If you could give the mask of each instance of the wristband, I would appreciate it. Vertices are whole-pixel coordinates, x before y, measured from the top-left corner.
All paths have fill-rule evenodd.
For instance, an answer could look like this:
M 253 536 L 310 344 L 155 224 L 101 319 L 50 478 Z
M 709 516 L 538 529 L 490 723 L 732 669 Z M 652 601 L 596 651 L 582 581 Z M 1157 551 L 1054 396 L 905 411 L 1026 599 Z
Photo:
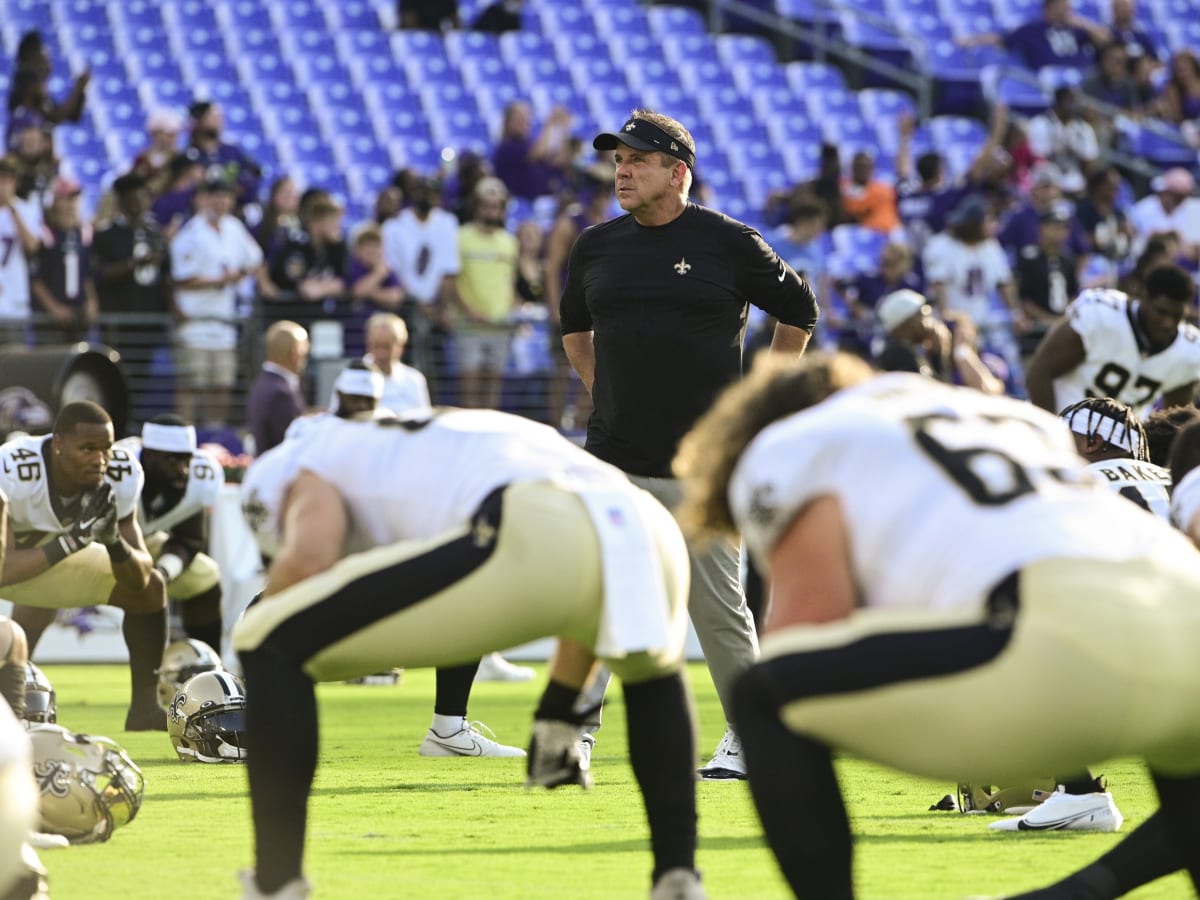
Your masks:
M 132 550 L 123 538 L 119 538 L 114 544 L 105 545 L 111 562 L 115 564 L 119 564 L 124 562 L 132 556 Z
M 177 555 L 172 553 L 165 553 L 160 556 L 155 565 L 155 568 L 161 571 L 166 581 L 170 582 L 176 579 L 183 572 L 184 568 L 183 560 Z
M 52 567 L 82 547 L 80 543 L 69 535 L 63 533 L 43 546 L 43 552 L 50 566 Z

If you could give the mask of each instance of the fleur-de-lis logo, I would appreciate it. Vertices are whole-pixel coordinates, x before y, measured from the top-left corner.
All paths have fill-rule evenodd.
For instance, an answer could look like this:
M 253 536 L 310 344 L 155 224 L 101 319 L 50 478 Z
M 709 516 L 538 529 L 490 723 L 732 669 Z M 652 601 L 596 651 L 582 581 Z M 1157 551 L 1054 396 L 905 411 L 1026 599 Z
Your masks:
M 635 123 L 632 122 L 625 126 L 625 131 L 630 132 L 634 130 L 636 126 Z
M 66 797 L 70 790 L 70 767 L 62 761 L 50 759 L 34 763 L 34 773 L 41 793 L 46 793 L 59 798 Z
M 679 149 L 678 145 L 675 141 L 671 141 L 670 145 L 670 149 L 674 151 L 678 151 Z
M 472 536 L 475 547 L 482 549 L 486 548 L 494 542 L 498 530 L 484 519 L 480 518 L 473 523 L 472 530 Z
M 687 260 L 681 257 L 680 261 L 673 266 L 674 270 L 681 276 L 686 274 L 693 267 L 685 261 Z

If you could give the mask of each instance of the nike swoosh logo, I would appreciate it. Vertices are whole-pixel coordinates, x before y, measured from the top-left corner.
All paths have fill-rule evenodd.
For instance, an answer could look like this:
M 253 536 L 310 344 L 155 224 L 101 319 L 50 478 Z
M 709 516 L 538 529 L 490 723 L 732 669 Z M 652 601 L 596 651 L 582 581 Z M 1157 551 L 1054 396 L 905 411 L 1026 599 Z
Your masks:
M 1101 811 L 1101 808 L 1092 810 L 1040 824 L 1033 824 L 1022 819 L 1018 820 L 1017 826 L 1019 831 L 1035 831 L 1056 830 L 1064 828 L 1074 822 L 1079 821 Z
M 83 520 L 82 518 L 78 523 L 79 530 L 90 530 L 99 517 L 98 516 L 94 516 L 89 519 Z
M 781 263 L 780 272 L 777 280 L 780 282 L 783 282 L 786 276 L 786 272 Z

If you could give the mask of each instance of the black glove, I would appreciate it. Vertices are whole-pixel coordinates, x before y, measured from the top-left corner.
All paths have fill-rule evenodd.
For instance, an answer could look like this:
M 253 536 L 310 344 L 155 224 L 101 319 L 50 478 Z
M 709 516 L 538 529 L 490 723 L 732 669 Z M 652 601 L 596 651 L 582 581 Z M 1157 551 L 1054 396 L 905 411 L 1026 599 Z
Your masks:
M 113 517 L 113 529 L 115 530 L 116 509 L 113 501 L 111 484 L 103 482 L 101 486 L 93 491 L 86 492 L 81 499 L 79 513 L 73 526 L 66 532 L 59 535 L 43 547 L 51 566 L 84 548 L 98 538 L 96 531 L 97 524 L 110 513 Z
M 582 754 L 579 744 L 583 737 L 580 725 L 559 720 L 537 719 L 534 723 L 527 756 L 527 776 L 526 787 L 541 786 L 550 789 L 569 784 L 576 784 L 586 789 L 591 788 L 590 760 Z
M 120 537 L 118 527 L 118 512 L 112 486 L 109 482 L 105 481 L 100 486 L 92 495 L 92 512 L 95 517 L 91 529 L 92 539 L 106 546 L 110 546 L 118 542 Z

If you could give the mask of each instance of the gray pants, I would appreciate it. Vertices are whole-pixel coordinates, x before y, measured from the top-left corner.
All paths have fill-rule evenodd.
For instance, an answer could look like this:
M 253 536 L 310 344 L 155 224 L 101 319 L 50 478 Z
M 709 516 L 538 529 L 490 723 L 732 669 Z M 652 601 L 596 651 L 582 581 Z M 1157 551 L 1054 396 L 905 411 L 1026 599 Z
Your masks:
M 719 538 L 702 553 L 689 546 L 691 577 L 689 613 L 728 723 L 732 722 L 732 692 L 735 679 L 753 664 L 760 651 L 753 617 L 748 607 L 740 581 L 740 547 Z M 628 475 L 632 482 L 650 493 L 670 510 L 675 510 L 682 497 L 682 488 L 676 479 Z

